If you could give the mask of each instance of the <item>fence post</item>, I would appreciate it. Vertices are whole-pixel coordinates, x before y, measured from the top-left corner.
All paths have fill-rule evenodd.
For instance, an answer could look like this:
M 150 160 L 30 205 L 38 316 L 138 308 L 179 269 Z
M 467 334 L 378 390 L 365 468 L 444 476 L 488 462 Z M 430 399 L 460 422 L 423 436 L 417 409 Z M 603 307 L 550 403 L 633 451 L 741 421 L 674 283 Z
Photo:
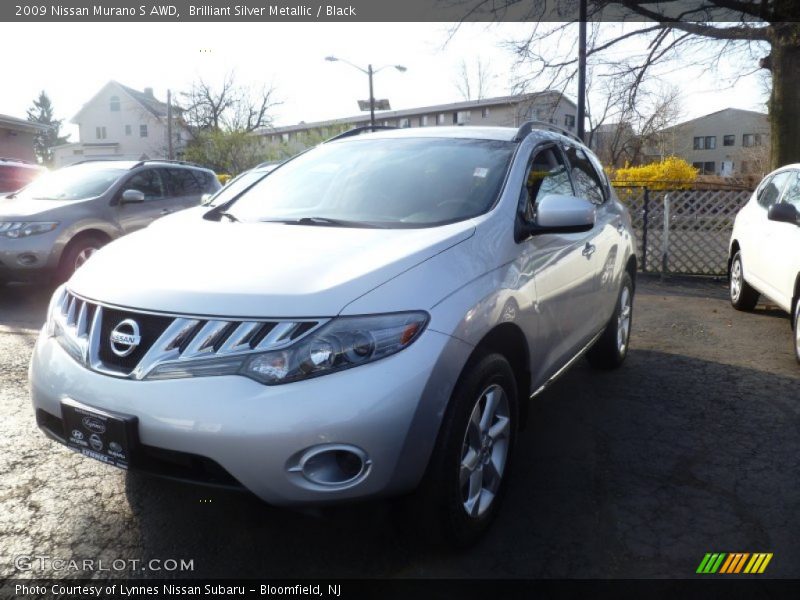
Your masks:
M 664 208 L 663 212 L 664 216 L 662 246 L 662 262 L 661 277 L 664 278 L 668 272 L 669 242 L 670 214 L 670 196 L 668 193 L 664 195 Z
M 644 196 L 643 200 L 644 204 L 643 217 L 642 248 L 642 272 L 646 273 L 647 271 L 648 236 L 649 210 L 649 188 L 644 186 Z

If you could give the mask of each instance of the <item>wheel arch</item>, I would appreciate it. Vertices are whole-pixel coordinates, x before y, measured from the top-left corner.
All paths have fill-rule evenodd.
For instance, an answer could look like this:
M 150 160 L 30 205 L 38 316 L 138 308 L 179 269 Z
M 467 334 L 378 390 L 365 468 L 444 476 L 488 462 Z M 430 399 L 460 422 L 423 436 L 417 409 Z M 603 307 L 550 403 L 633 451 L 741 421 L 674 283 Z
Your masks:
M 109 243 L 113 239 L 111 235 L 101 229 L 93 228 L 88 228 L 82 230 L 71 236 L 68 242 L 63 247 L 60 253 L 58 261 L 58 269 L 63 268 L 63 261 L 66 254 L 74 245 L 87 238 L 94 237 L 101 239 L 104 244 Z

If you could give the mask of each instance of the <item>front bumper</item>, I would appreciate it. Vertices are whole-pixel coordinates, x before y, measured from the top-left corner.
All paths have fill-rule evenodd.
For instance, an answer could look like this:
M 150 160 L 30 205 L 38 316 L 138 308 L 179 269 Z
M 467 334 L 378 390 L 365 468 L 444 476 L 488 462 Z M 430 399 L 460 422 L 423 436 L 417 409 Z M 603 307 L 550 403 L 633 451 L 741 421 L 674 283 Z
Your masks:
M 16 239 L 12 239 L 0 236 L 0 279 L 12 281 L 39 281 L 57 268 L 59 257 L 58 249 L 63 245 L 59 242 L 59 228 L 52 232 Z
M 471 349 L 466 343 L 429 329 L 409 348 L 383 360 L 314 379 L 276 386 L 264 386 L 240 375 L 157 381 L 119 379 L 91 371 L 72 360 L 54 339 L 41 334 L 34 351 L 30 369 L 31 393 L 39 422 L 59 423 L 62 399 L 71 398 L 88 406 L 138 417 L 138 439 L 146 448 L 210 459 L 257 496 L 275 505 L 315 504 L 399 493 L 413 489 L 424 473 L 450 393 Z M 361 449 L 371 462 L 366 475 L 352 484 L 341 486 L 319 485 L 291 469 L 298 456 L 312 447 L 340 444 Z

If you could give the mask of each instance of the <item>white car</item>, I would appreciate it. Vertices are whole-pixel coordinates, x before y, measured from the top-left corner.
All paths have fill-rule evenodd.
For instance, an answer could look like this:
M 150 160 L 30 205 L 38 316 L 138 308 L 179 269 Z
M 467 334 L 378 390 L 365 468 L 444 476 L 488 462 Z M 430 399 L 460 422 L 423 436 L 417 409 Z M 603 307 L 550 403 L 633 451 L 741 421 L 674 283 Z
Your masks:
M 746 311 L 753 310 L 761 295 L 767 297 L 782 309 L 791 315 L 795 353 L 800 363 L 800 254 L 800 164 L 793 164 L 776 170 L 763 179 L 747 204 L 741 209 L 736 218 L 729 248 L 729 274 L 731 302 L 734 308 Z

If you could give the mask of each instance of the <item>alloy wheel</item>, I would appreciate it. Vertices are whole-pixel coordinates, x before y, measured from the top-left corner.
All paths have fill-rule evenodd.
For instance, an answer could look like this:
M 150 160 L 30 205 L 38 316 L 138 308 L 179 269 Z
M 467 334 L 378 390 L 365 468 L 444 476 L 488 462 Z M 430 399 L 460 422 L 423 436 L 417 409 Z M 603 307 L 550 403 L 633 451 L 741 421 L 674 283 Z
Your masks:
M 505 390 L 499 384 L 492 384 L 481 393 L 472 410 L 462 446 L 462 457 L 459 468 L 459 482 L 464 510 L 470 517 L 477 518 L 481 516 L 489 509 L 498 493 L 507 462 L 511 427 L 509 403 Z
M 617 346 L 620 356 L 624 354 L 626 350 L 629 338 L 631 326 L 631 313 L 632 311 L 630 290 L 626 285 L 622 290 L 620 297 L 620 308 L 617 320 Z
M 742 285 L 742 270 L 741 261 L 737 258 L 734 262 L 731 269 L 730 291 L 732 302 L 737 302 L 741 293 Z
M 98 249 L 94 247 L 87 247 L 82 249 L 80 253 L 76 256 L 74 266 L 75 270 L 79 269 Z

